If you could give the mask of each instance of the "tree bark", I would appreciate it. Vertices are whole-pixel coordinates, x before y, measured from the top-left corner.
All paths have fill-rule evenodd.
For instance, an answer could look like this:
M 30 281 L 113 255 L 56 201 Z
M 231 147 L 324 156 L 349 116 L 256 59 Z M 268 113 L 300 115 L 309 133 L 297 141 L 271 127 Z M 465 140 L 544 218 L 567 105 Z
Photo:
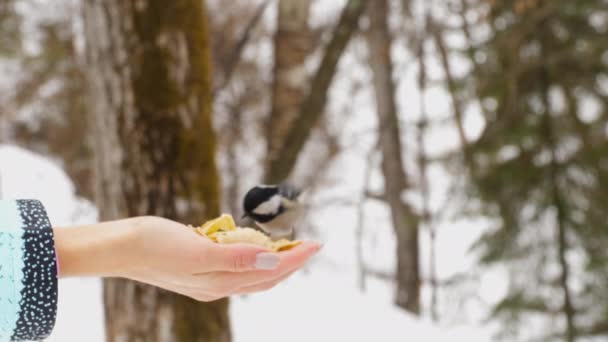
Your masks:
M 355 231 L 356 247 L 355 251 L 358 271 L 358 286 L 361 291 L 366 291 L 366 276 L 367 270 L 364 258 L 363 249 L 363 245 L 365 221 L 365 205 L 368 198 L 369 188 L 372 176 L 372 173 L 375 167 L 374 162 L 374 156 L 377 152 L 377 148 L 375 144 L 366 155 L 366 165 L 364 170 L 363 187 L 360 199 L 357 205 L 357 225 Z
M 277 159 L 282 145 L 297 115 L 303 99 L 306 94 L 309 76 L 306 71 L 305 63 L 312 50 L 311 42 L 312 34 L 308 25 L 311 0 L 280 0 L 278 6 L 278 24 L 274 40 L 274 79 L 272 89 L 272 103 L 271 114 L 268 121 L 267 130 L 268 143 L 267 148 L 268 164 Z
M 556 238 L 557 256 L 560 269 L 559 285 L 563 296 L 563 304 L 561 309 L 566 322 L 565 337 L 566 342 L 574 342 L 577 336 L 575 324 L 575 310 L 572 301 L 572 295 L 569 283 L 570 275 L 570 267 L 566 258 L 569 247 L 567 239 L 568 209 L 560 188 L 560 179 L 559 175 L 560 167 L 556 151 L 557 147 L 557 138 L 554 130 L 549 97 L 550 82 L 547 70 L 543 69 L 541 77 L 542 92 L 542 96 L 544 108 L 543 118 L 543 137 L 551 156 L 549 168 L 548 182 L 551 189 L 551 199 L 552 205 L 555 210 L 556 228 Z
M 453 111 L 458 134 L 466 164 L 470 166 L 474 164 L 470 150 L 464 127 L 464 104 L 457 92 L 457 84 L 454 78 L 449 58 L 449 53 L 443 38 L 443 33 L 440 24 L 436 23 L 434 19 L 430 18 L 431 33 L 432 33 L 438 50 L 441 63 L 445 74 L 448 91 L 450 95 L 453 107 Z
M 260 21 L 266 8 L 270 5 L 270 0 L 266 0 L 258 6 L 252 18 L 249 20 L 240 37 L 236 43 L 232 51 L 227 56 L 225 63 L 222 63 L 222 68 L 223 78 L 219 84 L 214 89 L 213 93 L 214 97 L 217 93 L 223 89 L 229 84 L 233 74 L 237 68 L 243 52 L 250 39 L 255 27 Z
M 438 285 L 436 267 L 436 237 L 437 233 L 430 207 L 430 188 L 428 180 L 428 158 L 426 148 L 425 139 L 429 123 L 425 97 L 428 86 L 428 80 L 426 60 L 425 45 L 428 33 L 428 29 L 430 18 L 428 7 L 425 11 L 425 23 L 423 29 L 419 34 L 417 50 L 417 56 L 419 69 L 418 80 L 420 111 L 420 118 L 418 122 L 418 133 L 417 137 L 418 151 L 418 160 L 420 185 L 420 191 L 422 202 L 422 211 L 420 214 L 420 219 L 419 228 L 426 226 L 429 233 L 429 276 L 431 292 L 430 311 L 431 319 L 435 322 L 439 320 L 438 310 Z
M 359 19 L 367 1 L 363 0 L 349 0 L 343 10 L 339 21 L 334 29 L 332 37 L 324 52 L 321 62 L 314 76 L 306 96 L 303 100 L 296 117 L 293 121 L 284 141 L 275 157 L 270 159 L 266 175 L 266 181 L 270 183 L 283 181 L 289 176 L 296 163 L 299 154 L 314 126 L 321 115 L 326 103 L 327 93 L 336 71 L 337 65 L 353 33 L 357 29 Z
M 87 44 L 86 56 L 91 112 L 91 135 L 94 142 L 94 178 L 96 199 L 101 221 L 140 215 L 155 215 L 195 224 L 219 214 L 219 179 L 215 163 L 215 138 L 212 125 L 211 74 L 210 44 L 204 2 L 192 0 L 165 1 L 153 0 L 126 1 L 112 0 L 83 1 L 84 26 Z M 205 304 L 149 286 L 130 281 L 113 279 L 104 281 L 104 293 L 107 341 L 204 341 L 225 342 L 231 340 L 227 299 Z
M 382 155 L 382 168 L 385 184 L 385 198 L 391 210 L 392 221 L 397 239 L 397 268 L 396 272 L 397 288 L 396 301 L 397 305 L 415 314 L 419 314 L 420 308 L 420 289 L 418 242 L 418 229 L 419 219 L 416 214 L 403 199 L 402 195 L 408 186 L 407 177 L 404 167 L 401 146 L 399 122 L 395 98 L 395 86 L 392 76 L 393 66 L 390 54 L 392 44 L 388 24 L 388 0 L 379 0 L 370 3 L 368 10 L 370 22 L 369 34 L 367 36 L 369 51 L 369 62 L 373 75 L 373 83 L 376 96 L 376 112 L 378 117 L 379 131 L 379 144 Z
M 469 20 L 467 17 L 467 13 L 469 9 L 468 0 L 460 0 L 461 9 L 460 9 L 459 13 L 462 23 L 462 32 L 465 38 L 466 44 L 466 54 L 472 66 L 472 74 L 479 77 L 480 71 L 480 66 L 478 62 L 475 57 L 475 53 L 473 37 L 471 33 L 471 28 L 469 24 Z M 484 118 L 488 118 L 488 113 L 479 94 L 479 83 L 476 79 L 473 84 L 474 92 L 476 98 L 479 103 L 480 110 Z M 439 33 L 439 37 L 442 41 L 441 33 Z

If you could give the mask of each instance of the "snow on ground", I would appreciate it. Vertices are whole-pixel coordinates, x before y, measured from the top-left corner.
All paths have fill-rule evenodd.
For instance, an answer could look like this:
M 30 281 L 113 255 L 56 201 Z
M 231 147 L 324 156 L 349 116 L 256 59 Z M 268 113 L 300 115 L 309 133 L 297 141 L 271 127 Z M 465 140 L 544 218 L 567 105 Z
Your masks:
M 392 289 L 386 283 L 370 281 L 366 293 L 356 290 L 356 270 L 353 260 L 354 241 L 351 216 L 338 210 L 331 214 L 323 213 L 317 218 L 330 227 L 320 238 L 326 243 L 323 249 L 305 269 L 269 292 L 236 298 L 232 301 L 231 310 L 234 337 L 236 342 L 262 341 L 266 342 L 293 341 L 323 341 L 334 339 L 353 341 L 432 341 L 445 341 L 464 340 L 472 342 L 482 342 L 491 340 L 488 330 L 471 324 L 449 327 L 438 327 L 424 319 L 420 320 L 391 305 Z M 44 203 L 55 226 L 92 222 L 96 219 L 95 209 L 89 204 L 76 197 L 72 183 L 59 166 L 51 160 L 14 146 L 0 145 L 0 193 L 3 199 L 16 198 L 36 198 Z M 49 341 L 103 341 L 103 315 L 100 280 L 75 278 L 60 281 L 59 311 L 57 325 Z M 451 249 L 447 246 L 454 241 L 447 241 L 441 258 L 463 259 L 461 248 Z M 390 242 L 380 241 L 385 246 L 384 250 L 390 250 Z M 458 233 L 461 238 L 466 230 Z M 503 278 L 492 281 L 500 282 Z
M 483 330 L 466 327 L 448 329 L 444 330 L 434 326 L 428 322 L 419 320 L 392 305 L 376 300 L 373 296 L 365 295 L 355 289 L 352 280 L 340 273 L 317 266 L 308 271 L 297 274 L 284 283 L 267 292 L 236 299 L 232 302 L 231 315 L 233 321 L 235 341 L 239 342 L 252 341 L 266 341 L 271 342 L 288 341 L 292 342 L 325 341 L 460 341 L 490 341 L 489 337 Z M 322 252 L 317 258 L 324 258 Z

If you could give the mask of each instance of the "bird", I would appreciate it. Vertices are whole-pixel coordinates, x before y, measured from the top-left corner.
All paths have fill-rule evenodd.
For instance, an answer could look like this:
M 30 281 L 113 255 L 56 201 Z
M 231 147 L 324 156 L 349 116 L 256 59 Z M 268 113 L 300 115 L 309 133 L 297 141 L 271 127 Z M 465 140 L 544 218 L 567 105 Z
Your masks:
M 286 183 L 281 183 L 277 185 L 268 185 L 262 184 L 254 186 L 248 191 L 244 197 L 243 204 L 244 213 L 242 218 L 248 217 L 254 220 L 257 226 L 273 238 L 285 238 L 293 236 L 295 226 L 303 211 L 303 207 L 299 200 L 302 191 L 290 184 Z

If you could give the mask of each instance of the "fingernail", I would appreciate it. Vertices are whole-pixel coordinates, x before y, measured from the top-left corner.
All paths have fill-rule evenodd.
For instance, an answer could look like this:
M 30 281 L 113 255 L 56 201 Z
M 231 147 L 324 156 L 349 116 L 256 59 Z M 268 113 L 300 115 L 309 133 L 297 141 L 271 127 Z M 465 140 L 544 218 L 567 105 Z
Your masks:
M 258 269 L 262 269 L 266 270 L 275 269 L 278 265 L 280 260 L 278 256 L 276 254 L 270 253 L 259 253 L 261 254 L 257 254 L 256 259 L 255 267 Z

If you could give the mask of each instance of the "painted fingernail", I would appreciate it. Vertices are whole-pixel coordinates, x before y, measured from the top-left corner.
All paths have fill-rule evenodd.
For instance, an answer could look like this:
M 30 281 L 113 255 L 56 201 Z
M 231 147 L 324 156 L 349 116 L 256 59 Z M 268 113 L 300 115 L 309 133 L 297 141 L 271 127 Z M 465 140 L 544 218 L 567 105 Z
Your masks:
M 275 269 L 278 265 L 280 261 L 279 257 L 275 254 L 269 253 L 259 253 L 261 254 L 257 254 L 256 259 L 255 267 L 258 269 L 268 270 L 273 269 Z

